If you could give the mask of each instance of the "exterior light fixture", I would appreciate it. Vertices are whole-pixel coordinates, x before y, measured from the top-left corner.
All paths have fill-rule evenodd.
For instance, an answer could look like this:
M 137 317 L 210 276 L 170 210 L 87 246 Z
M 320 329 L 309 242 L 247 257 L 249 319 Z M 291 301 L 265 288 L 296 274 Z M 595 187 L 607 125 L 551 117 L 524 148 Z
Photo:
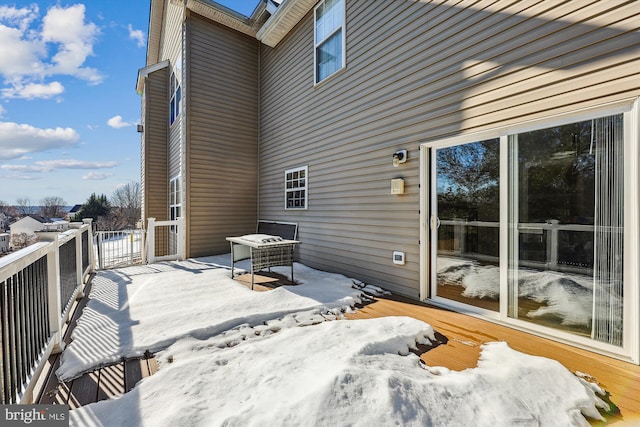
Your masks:
M 396 151 L 393 155 L 393 166 L 398 168 L 399 164 L 405 163 L 407 160 L 408 154 L 406 149 Z

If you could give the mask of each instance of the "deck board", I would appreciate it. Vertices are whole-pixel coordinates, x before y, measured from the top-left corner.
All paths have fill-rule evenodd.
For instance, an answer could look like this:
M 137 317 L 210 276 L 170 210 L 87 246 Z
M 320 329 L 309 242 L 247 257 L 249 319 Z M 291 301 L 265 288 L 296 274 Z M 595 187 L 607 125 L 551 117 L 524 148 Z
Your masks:
M 536 336 L 501 325 L 398 296 L 376 297 L 374 302 L 346 316 L 351 319 L 371 318 L 389 316 L 409 316 L 429 323 L 437 332 L 445 336 L 448 341 L 445 345 L 440 345 L 422 354 L 421 358 L 428 366 L 442 366 L 458 371 L 476 367 L 482 344 L 494 341 L 504 341 L 515 350 L 532 355 L 550 358 L 558 361 L 571 371 L 589 374 L 604 389 L 609 393 L 608 399 L 617 407 L 608 418 L 608 424 L 640 425 L 640 366 Z
M 127 382 L 135 384 L 141 377 L 136 375 L 134 372 L 126 372 L 124 367 L 127 362 L 132 364 L 139 363 L 137 359 L 134 361 L 126 361 L 107 366 L 99 370 L 99 383 L 97 401 L 104 400 L 118 396 L 130 390 L 134 386 L 131 386 L 128 390 L 126 386 Z M 127 374 L 130 374 L 129 378 L 127 378 Z
M 60 364 L 61 352 L 50 356 L 45 369 L 47 373 L 42 385 L 39 389 L 37 402 L 41 404 L 67 404 L 72 410 L 84 405 L 116 397 L 131 390 L 140 380 L 153 374 L 157 371 L 158 365 L 154 356 L 147 352 L 144 357 L 128 359 L 94 370 L 68 382 L 60 382 L 55 373 Z M 84 297 L 73 304 L 70 318 L 63 328 L 63 341 L 67 346 L 72 342 L 71 334 L 81 314 L 89 299 Z M 84 295 L 88 295 L 91 288 L 90 280 L 84 291 Z

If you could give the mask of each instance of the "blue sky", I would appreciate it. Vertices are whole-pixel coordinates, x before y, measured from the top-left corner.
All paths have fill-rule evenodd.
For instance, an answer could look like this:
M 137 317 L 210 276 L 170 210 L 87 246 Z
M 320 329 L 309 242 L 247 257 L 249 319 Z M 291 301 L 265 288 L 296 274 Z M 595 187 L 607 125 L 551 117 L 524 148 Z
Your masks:
M 0 3 L 0 200 L 14 205 L 17 198 L 26 197 L 36 206 L 43 197 L 54 196 L 63 198 L 68 205 L 85 202 L 92 193 L 111 195 L 118 186 L 140 179 L 140 136 L 135 130 L 140 118 L 140 99 L 135 90 L 138 69 L 145 66 L 150 1 L 136 0 L 86 1 L 82 3 L 56 0 L 5 2 Z M 253 11 L 259 0 L 221 0 L 220 3 L 247 15 Z

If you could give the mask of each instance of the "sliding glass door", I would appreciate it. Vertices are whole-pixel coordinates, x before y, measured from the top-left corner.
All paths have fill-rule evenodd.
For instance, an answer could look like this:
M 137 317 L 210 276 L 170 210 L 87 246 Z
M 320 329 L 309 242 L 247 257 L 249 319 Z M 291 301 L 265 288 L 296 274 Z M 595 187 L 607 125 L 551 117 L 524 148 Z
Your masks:
M 447 147 L 435 150 L 434 162 L 435 174 L 434 198 L 432 207 L 433 241 L 437 243 L 434 274 L 437 295 L 455 301 L 494 311 L 499 311 L 500 292 L 499 273 L 499 178 L 500 144 L 498 138 Z
M 625 305 L 630 303 L 630 295 L 625 295 L 625 237 L 625 203 L 637 203 L 637 195 L 625 194 L 625 180 L 632 176 L 625 165 L 625 149 L 632 151 L 625 132 L 625 113 L 620 113 L 563 123 L 559 125 L 533 127 L 523 132 L 505 132 L 494 138 L 453 138 L 427 146 L 428 150 L 429 282 L 430 298 L 445 304 L 537 329 L 618 347 L 624 346 L 625 324 Z
M 617 345 L 622 345 L 622 309 L 624 164 L 623 118 L 621 114 L 516 134 L 509 136 L 509 170 L 512 178 L 509 183 L 509 316 L 582 335 Z

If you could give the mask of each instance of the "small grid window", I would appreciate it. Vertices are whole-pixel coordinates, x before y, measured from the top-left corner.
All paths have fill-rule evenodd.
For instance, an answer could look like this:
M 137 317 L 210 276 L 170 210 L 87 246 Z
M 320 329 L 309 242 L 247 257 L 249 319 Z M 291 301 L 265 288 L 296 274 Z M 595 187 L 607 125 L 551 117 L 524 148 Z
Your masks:
M 300 168 L 292 169 L 285 171 L 285 209 L 307 209 L 308 167 L 305 166 Z

